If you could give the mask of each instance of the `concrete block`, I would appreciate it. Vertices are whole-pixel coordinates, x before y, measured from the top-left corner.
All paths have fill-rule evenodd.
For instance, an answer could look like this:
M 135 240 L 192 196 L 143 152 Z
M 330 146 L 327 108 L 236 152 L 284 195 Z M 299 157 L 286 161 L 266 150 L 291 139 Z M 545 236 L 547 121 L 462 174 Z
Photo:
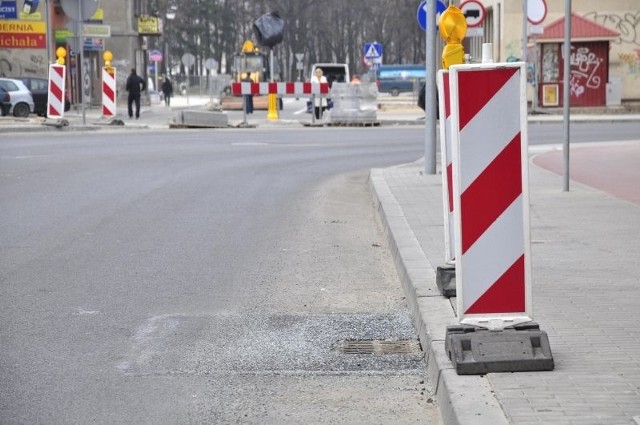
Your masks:
M 185 110 L 179 112 L 176 117 L 175 123 L 183 127 L 212 128 L 225 128 L 229 126 L 228 117 L 225 113 L 220 112 L 191 110 Z
M 451 265 L 445 265 L 443 266 L 438 266 L 436 269 L 436 283 L 439 290 L 442 295 L 448 298 L 456 297 L 456 279 L 455 266 Z

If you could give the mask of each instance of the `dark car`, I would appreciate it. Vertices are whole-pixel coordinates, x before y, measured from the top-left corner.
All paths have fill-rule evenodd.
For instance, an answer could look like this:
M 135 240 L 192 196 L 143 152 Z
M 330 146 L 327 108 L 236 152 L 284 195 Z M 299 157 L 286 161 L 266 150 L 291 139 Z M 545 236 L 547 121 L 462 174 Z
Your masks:
M 9 115 L 9 112 L 11 108 L 11 100 L 9 92 L 4 89 L 4 87 L 0 86 L 0 116 L 5 116 Z
M 415 92 L 418 87 L 425 82 L 426 76 L 426 70 L 425 65 L 381 65 L 377 71 L 377 77 L 378 91 L 381 93 L 389 93 L 393 96 L 397 96 L 401 93 L 406 92 Z
M 48 80 L 44 78 L 34 77 L 24 77 L 11 77 L 17 79 L 23 82 L 31 92 L 35 106 L 34 109 L 34 113 L 40 116 L 47 116 L 48 88 Z M 69 112 L 71 106 L 68 94 L 65 93 L 65 105 L 64 110 Z

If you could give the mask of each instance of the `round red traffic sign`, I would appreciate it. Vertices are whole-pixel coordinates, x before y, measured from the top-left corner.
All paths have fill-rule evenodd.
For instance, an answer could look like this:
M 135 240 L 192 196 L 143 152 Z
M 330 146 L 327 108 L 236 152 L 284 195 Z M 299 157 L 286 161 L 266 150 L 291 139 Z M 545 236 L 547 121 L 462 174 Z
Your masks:
M 527 19 L 532 25 L 537 25 L 543 22 L 546 17 L 547 13 L 547 6 L 545 0 L 527 0 Z
M 459 8 L 463 13 L 466 19 L 467 27 L 476 27 L 480 26 L 483 22 L 485 18 L 485 10 L 483 5 L 477 0 L 467 0 L 460 4 Z

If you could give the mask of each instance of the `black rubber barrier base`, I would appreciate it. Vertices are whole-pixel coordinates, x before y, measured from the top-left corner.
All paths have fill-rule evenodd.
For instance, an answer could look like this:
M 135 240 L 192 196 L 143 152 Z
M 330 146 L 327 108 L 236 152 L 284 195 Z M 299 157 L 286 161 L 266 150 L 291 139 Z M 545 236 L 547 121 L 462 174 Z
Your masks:
M 456 297 L 456 274 L 454 265 L 446 265 L 442 266 L 437 266 L 436 271 L 436 283 L 439 290 L 442 295 L 448 298 Z
M 445 349 L 456 370 L 459 375 L 474 375 L 499 372 L 549 371 L 554 369 L 554 362 L 546 332 L 540 330 L 538 324 L 534 322 L 529 322 L 497 331 L 466 325 L 458 325 L 448 326 L 445 341 Z

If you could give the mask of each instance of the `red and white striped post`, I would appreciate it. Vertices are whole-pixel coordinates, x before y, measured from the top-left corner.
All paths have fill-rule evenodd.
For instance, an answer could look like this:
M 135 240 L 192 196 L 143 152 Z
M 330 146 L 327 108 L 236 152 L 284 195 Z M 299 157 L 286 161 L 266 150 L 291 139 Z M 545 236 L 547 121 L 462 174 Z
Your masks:
M 106 118 L 112 118 L 116 116 L 116 69 L 114 68 L 105 66 L 102 70 L 102 115 Z
M 455 222 L 454 213 L 453 190 L 453 172 L 451 140 L 451 107 L 449 85 L 449 75 L 447 70 L 438 70 L 437 81 L 439 95 L 440 137 L 441 167 L 443 194 L 444 220 L 445 234 L 445 262 L 453 265 L 455 257 L 455 237 L 454 228 Z
M 65 86 L 66 66 L 59 64 L 52 64 L 49 66 L 48 85 L 47 112 L 47 117 L 54 119 L 62 119 L 64 114 L 65 104 Z
M 524 62 L 474 65 L 454 65 L 449 68 L 453 167 L 453 200 L 455 215 L 456 287 L 459 323 L 497 330 L 531 321 L 532 317 L 530 254 L 530 240 L 527 153 L 526 69 Z
M 107 49 L 103 54 L 104 63 L 105 65 L 102 70 L 102 113 L 104 118 L 113 118 L 116 114 L 116 69 L 112 66 L 113 54 Z

